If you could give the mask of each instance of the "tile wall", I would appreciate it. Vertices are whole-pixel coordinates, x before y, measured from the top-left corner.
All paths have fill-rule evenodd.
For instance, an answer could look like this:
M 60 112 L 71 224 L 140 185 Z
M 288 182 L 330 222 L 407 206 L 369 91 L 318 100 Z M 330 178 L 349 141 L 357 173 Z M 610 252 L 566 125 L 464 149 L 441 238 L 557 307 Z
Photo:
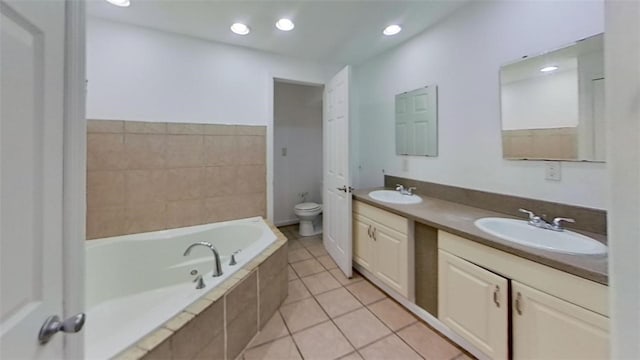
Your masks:
M 568 127 L 564 128 L 538 129 L 512 130 L 502 130 L 503 150 L 503 158 L 528 159 L 561 159 L 574 160 L 578 159 L 578 136 L 576 127 Z
M 92 239 L 172 228 L 257 216 L 266 216 L 266 126 L 221 125 L 97 120 L 88 120 L 87 149 L 87 239 Z

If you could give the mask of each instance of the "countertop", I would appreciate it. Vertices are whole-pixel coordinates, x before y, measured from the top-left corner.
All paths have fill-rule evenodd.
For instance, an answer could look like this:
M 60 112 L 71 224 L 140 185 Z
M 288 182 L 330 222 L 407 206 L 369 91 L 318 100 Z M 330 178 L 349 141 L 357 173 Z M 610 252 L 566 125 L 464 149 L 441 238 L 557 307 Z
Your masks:
M 391 204 L 378 201 L 368 196 L 368 193 L 374 190 L 380 190 L 385 188 L 373 188 L 369 189 L 355 190 L 352 195 L 355 199 L 402 216 L 414 221 L 437 228 L 499 250 L 587 279 L 601 284 L 608 285 L 608 255 L 576 255 L 556 253 L 513 243 L 485 233 L 474 225 L 475 220 L 486 217 L 495 217 L 514 218 L 508 215 L 439 199 L 427 197 L 417 193 L 423 200 L 420 204 L 406 205 Z M 606 244 L 606 236 L 572 229 L 571 230 L 591 237 Z

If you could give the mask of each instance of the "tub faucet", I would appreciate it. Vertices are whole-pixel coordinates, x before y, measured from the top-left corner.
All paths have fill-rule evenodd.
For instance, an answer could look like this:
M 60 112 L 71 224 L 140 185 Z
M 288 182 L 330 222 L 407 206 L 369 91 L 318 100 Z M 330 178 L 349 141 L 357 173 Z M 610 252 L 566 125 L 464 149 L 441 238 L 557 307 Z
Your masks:
M 213 252 L 215 260 L 215 264 L 213 272 L 213 277 L 219 277 L 223 274 L 219 252 L 217 250 L 211 243 L 207 242 L 197 242 L 190 245 L 184 252 L 183 256 L 186 256 L 190 254 L 192 248 L 196 246 L 204 246 L 209 248 Z

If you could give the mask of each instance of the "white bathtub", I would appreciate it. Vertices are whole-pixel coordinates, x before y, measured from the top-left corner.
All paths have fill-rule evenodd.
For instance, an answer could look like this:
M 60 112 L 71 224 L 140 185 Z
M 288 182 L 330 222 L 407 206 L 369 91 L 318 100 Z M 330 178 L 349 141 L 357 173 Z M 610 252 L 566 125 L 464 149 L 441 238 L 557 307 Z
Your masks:
M 85 359 L 108 359 L 130 346 L 177 314 L 204 294 L 210 291 L 259 254 L 275 241 L 277 237 L 260 217 L 232 221 L 87 241 L 86 246 L 86 294 L 87 320 L 85 328 Z M 194 247 L 189 256 L 182 256 L 185 250 L 191 243 L 205 241 L 212 243 L 220 253 L 223 275 L 213 278 L 214 257 L 210 249 L 202 246 Z M 195 277 L 189 273 L 194 269 L 204 276 L 206 288 L 198 290 L 192 281 Z M 229 266 L 230 253 L 242 249 L 236 256 L 237 265 Z

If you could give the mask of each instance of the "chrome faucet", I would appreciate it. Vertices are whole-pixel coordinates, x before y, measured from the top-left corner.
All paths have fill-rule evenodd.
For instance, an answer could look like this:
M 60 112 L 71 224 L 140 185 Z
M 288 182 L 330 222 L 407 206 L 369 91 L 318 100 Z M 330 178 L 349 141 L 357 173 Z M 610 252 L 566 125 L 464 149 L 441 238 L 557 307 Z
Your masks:
M 553 219 L 551 223 L 550 223 L 542 217 L 535 214 L 532 211 L 520 208 L 518 211 L 527 214 L 529 217 L 528 224 L 539 228 L 562 232 L 564 228 L 561 223 L 563 222 L 575 223 L 575 220 L 571 218 L 567 218 L 559 217 Z
M 410 187 L 406 188 L 401 184 L 396 184 L 396 186 L 395 190 L 400 192 L 401 194 L 410 196 L 413 195 L 413 191 L 416 190 L 416 187 Z
M 219 277 L 223 274 L 219 252 L 217 250 L 211 243 L 207 242 L 197 242 L 190 245 L 184 252 L 183 256 L 186 256 L 190 254 L 192 248 L 196 246 L 204 246 L 209 248 L 214 254 L 215 262 L 213 273 L 213 277 Z

